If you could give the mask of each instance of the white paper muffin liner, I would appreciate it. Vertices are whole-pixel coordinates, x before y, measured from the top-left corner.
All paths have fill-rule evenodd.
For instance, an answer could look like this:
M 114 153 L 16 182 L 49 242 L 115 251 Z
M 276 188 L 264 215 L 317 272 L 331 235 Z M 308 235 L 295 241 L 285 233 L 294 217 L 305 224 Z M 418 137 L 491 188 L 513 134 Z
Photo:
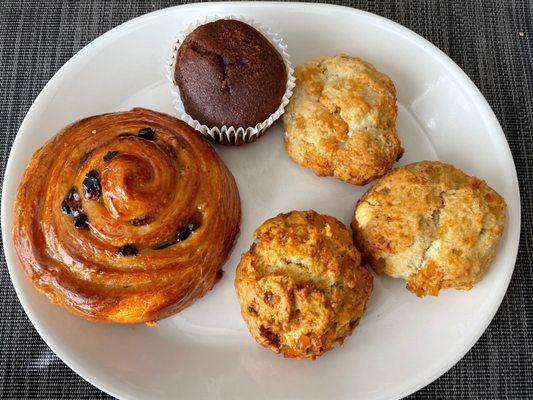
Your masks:
M 254 141 L 261 137 L 265 132 L 284 112 L 285 108 L 288 103 L 295 85 L 294 70 L 290 61 L 290 56 L 287 51 L 287 46 L 279 35 L 264 27 L 253 20 L 238 16 L 228 15 L 223 17 L 218 16 L 206 17 L 193 23 L 186 29 L 174 37 L 170 46 L 170 53 L 166 65 L 166 75 L 169 82 L 173 101 L 173 106 L 179 113 L 178 117 L 196 130 L 200 132 L 209 139 L 222 144 L 237 145 Z M 269 40 L 283 58 L 286 67 L 287 77 L 286 89 L 281 101 L 279 108 L 265 120 L 251 127 L 238 127 L 230 126 L 214 127 L 210 128 L 196 120 L 186 113 L 179 93 L 179 89 L 173 80 L 177 52 L 186 37 L 197 27 L 221 19 L 232 19 L 244 22 L 255 28 Z

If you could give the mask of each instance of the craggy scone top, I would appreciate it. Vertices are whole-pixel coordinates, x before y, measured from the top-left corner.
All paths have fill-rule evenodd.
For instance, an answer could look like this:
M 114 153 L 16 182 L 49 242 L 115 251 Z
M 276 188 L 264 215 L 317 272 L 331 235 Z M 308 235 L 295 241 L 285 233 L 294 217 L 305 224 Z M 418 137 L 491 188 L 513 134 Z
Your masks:
M 503 198 L 480 179 L 469 176 L 453 166 L 434 161 L 424 161 L 395 169 L 386 175 L 363 196 L 357 204 L 352 222 L 356 243 L 376 271 L 407 280 L 407 288 L 419 296 L 436 295 L 443 288 L 470 289 L 474 283 L 480 280 L 495 255 L 498 242 L 503 231 L 506 207 Z
M 341 54 L 333 57 L 318 57 L 295 68 L 296 86 L 290 102 L 283 117 L 285 132 L 285 147 L 290 157 L 301 166 L 312 169 L 317 175 L 324 176 L 332 175 L 347 182 L 358 185 L 363 185 L 383 175 L 403 153 L 396 131 L 396 91 L 393 83 L 388 76 L 378 71 L 370 64 L 360 59 Z
M 362 315 L 372 288 L 372 276 L 365 267 L 360 264 L 361 258 L 351 239 L 349 232 L 340 221 L 332 217 L 321 215 L 313 211 L 293 211 L 267 220 L 253 233 L 257 241 L 242 257 L 236 273 L 235 285 L 243 317 L 251 333 L 258 343 L 288 357 L 312 359 L 333 347 L 334 341 L 341 341 L 353 331 Z

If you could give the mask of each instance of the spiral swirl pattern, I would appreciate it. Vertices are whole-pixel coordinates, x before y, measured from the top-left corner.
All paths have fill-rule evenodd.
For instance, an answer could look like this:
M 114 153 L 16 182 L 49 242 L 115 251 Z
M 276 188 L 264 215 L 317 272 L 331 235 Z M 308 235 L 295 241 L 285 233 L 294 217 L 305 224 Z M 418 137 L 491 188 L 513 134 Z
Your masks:
M 209 144 L 185 123 L 167 115 L 144 109 L 137 108 L 130 111 L 89 117 L 66 127 L 35 153 L 20 184 L 15 205 L 14 243 L 24 270 L 36 287 L 54 303 L 91 320 L 129 323 L 154 321 L 179 311 L 189 305 L 213 286 L 220 274 L 219 269 L 229 254 L 238 231 L 240 208 L 238 189 L 232 175 Z

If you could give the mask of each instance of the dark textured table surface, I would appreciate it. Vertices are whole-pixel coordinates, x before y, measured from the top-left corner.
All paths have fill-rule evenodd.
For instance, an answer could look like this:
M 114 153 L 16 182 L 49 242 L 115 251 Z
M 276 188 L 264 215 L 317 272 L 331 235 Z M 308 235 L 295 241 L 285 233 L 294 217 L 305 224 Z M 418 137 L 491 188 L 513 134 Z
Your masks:
M 460 362 L 437 381 L 410 397 L 416 399 L 533 399 L 533 274 L 532 259 L 533 223 L 532 219 L 533 155 L 533 1 L 460 1 L 349 0 L 335 3 L 370 11 L 398 22 L 426 38 L 448 54 L 473 80 L 490 103 L 503 128 L 512 151 L 519 177 L 522 200 L 522 232 L 517 264 L 509 289 L 496 316 L 480 340 Z M 25 115 L 38 93 L 57 70 L 75 53 L 94 38 L 125 21 L 148 12 L 183 2 L 157 1 L 27 1 L 0 1 L 0 167 L 3 174 L 12 142 Z M 80 378 L 59 360 L 41 339 L 26 316 L 13 290 L 2 251 L 0 262 L 0 398 L 96 399 L 109 397 Z

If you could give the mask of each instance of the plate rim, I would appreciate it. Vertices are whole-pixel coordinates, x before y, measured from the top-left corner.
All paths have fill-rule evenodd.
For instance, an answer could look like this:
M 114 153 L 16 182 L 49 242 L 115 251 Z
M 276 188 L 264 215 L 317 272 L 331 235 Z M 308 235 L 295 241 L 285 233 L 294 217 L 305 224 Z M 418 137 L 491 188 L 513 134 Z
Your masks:
M 12 234 L 6 228 L 6 212 L 12 212 L 6 205 L 6 182 L 10 184 L 14 160 L 13 150 L 21 139 L 19 133 L 25 129 L 29 115 L 33 114 L 41 98 L 56 84 L 62 74 L 76 63 L 76 59 L 82 56 L 92 48 L 112 35 L 120 34 L 141 21 L 148 21 L 175 9 L 192 8 L 214 8 L 224 6 L 242 6 L 251 8 L 268 6 L 285 7 L 303 7 L 318 9 L 333 9 L 349 14 L 359 15 L 378 22 L 381 27 L 398 31 L 408 38 L 414 44 L 423 48 L 431 53 L 439 60 L 442 67 L 455 78 L 466 86 L 465 91 L 471 94 L 471 99 L 477 110 L 484 118 L 488 119 L 488 124 L 499 130 L 499 135 L 495 136 L 501 146 L 501 151 L 505 152 L 505 158 L 511 161 L 514 175 L 512 185 L 517 197 L 516 210 L 512 211 L 518 220 L 515 228 L 509 232 L 509 246 L 511 246 L 512 266 L 492 308 L 483 317 L 478 331 L 459 352 L 450 357 L 430 374 L 416 383 L 397 391 L 392 397 L 386 396 L 379 399 L 397 398 L 401 399 L 427 386 L 443 375 L 462 359 L 473 347 L 486 330 L 500 307 L 513 275 L 519 248 L 521 228 L 521 199 L 516 166 L 507 139 L 495 114 L 485 97 L 470 78 L 450 57 L 427 39 L 408 28 L 388 18 L 363 10 L 347 6 L 322 3 L 270 1 L 232 1 L 224 2 L 218 2 L 181 4 L 149 12 L 128 20 L 105 32 L 88 43 L 79 50 L 55 72 L 41 90 L 26 113 L 14 139 L 10 151 L 3 178 L 1 201 L 1 222 L 3 249 L 11 281 L 20 302 L 30 322 L 46 344 L 69 368 L 86 381 L 109 395 L 121 399 L 128 399 L 132 398 L 115 387 L 92 377 L 85 369 L 83 365 L 75 360 L 38 324 L 23 294 L 23 290 L 18 284 L 13 271 L 17 262 L 16 254 L 12 254 Z

